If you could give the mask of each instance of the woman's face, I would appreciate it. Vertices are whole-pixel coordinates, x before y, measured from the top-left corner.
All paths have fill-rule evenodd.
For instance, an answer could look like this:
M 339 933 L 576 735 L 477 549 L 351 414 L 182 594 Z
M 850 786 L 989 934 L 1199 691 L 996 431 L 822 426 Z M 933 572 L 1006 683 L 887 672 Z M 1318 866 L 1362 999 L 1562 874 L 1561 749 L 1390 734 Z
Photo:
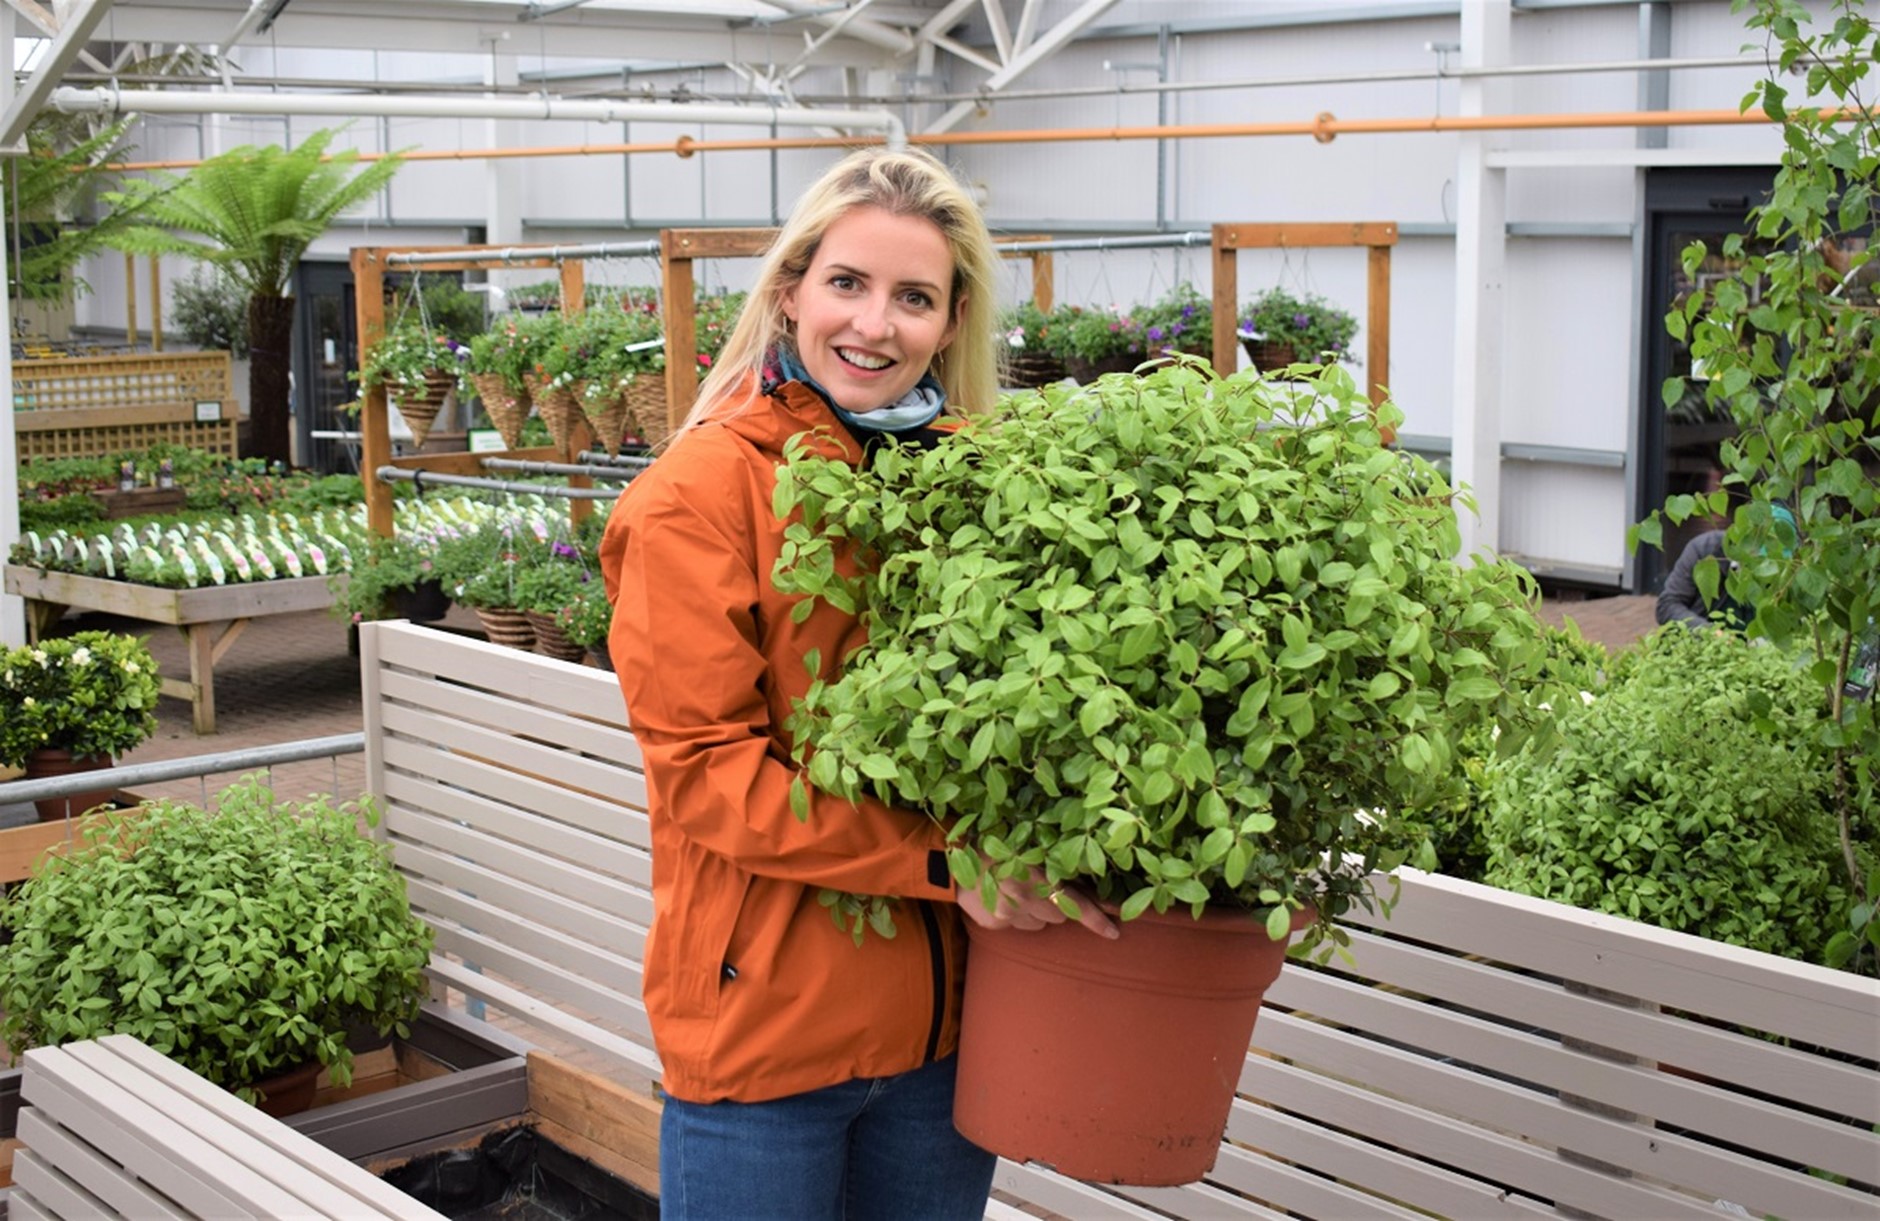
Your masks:
M 953 340 L 962 303 L 947 300 L 955 265 L 942 231 L 926 218 L 893 214 L 873 205 L 854 208 L 829 226 L 801 282 L 786 291 L 783 311 L 793 323 L 798 354 L 809 375 L 843 408 L 858 415 L 892 405 L 917 384 L 936 355 Z

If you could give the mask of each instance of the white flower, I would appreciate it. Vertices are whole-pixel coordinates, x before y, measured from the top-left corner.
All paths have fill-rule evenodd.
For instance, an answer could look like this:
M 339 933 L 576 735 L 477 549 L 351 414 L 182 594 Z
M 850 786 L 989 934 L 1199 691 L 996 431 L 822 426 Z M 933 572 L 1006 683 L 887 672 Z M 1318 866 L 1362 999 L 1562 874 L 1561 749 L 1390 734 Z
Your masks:
M 23 699 L 23 706 L 29 708 L 36 707 L 36 700 L 32 697 L 28 696 Z
M 30 654 L 33 660 L 43 669 L 49 668 L 49 661 L 48 656 L 43 649 L 34 649 Z
M 88 648 L 81 646 L 72 653 L 70 660 L 74 666 L 85 666 L 90 664 L 92 656 Z
M 1580 696 L 1584 705 L 1590 706 L 1594 703 L 1596 698 L 1591 692 L 1585 691 L 1580 691 Z
M 136 674 L 141 672 L 138 664 L 134 661 L 130 660 L 126 660 L 123 664 L 124 671 L 129 674 Z

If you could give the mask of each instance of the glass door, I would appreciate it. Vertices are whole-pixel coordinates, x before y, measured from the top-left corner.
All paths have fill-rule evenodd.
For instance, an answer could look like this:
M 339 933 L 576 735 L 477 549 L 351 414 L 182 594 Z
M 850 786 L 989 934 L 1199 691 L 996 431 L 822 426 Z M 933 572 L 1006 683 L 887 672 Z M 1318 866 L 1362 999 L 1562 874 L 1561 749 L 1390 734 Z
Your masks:
M 351 376 L 357 369 L 355 294 L 350 266 L 344 263 L 303 262 L 295 276 L 296 309 L 293 360 L 297 452 L 302 466 L 326 473 L 356 473 L 358 458 L 358 440 L 356 416 L 345 409 L 359 394 Z
M 1651 170 L 1646 185 L 1647 267 L 1638 451 L 1639 502 L 1644 510 L 1662 507 L 1669 495 L 1709 492 L 1719 486 L 1719 446 L 1736 431 L 1728 416 L 1715 413 L 1705 402 L 1702 368 L 1693 369 L 1688 345 L 1673 339 L 1663 326 L 1666 314 L 1691 293 L 1734 271 L 1721 249 L 1725 236 L 1748 231 L 1747 211 L 1767 195 L 1774 168 L 1728 168 Z M 1671 564 L 1693 536 L 1721 525 L 1721 520 L 1693 519 L 1680 526 L 1665 525 L 1662 550 L 1641 545 L 1635 566 L 1633 592 L 1657 592 Z M 1708 255 L 1691 276 L 1681 264 L 1686 247 L 1701 239 Z M 1665 379 L 1675 376 L 1685 378 L 1685 393 L 1679 402 L 1666 405 L 1660 392 Z

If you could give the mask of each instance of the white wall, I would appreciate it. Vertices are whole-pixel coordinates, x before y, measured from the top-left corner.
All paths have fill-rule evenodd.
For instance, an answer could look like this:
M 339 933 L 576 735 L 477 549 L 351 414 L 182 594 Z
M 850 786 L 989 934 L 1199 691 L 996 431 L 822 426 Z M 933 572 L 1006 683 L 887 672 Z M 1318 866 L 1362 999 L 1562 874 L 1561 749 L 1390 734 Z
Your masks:
M 984 192 L 995 229 L 1071 234 L 1204 228 L 1215 221 L 1393 220 L 1405 229 L 1393 261 L 1391 387 L 1415 436 L 1448 437 L 1456 351 L 1483 338 L 1455 333 L 1456 135 L 1346 135 L 1324 146 L 1307 137 L 1195 139 L 1168 143 L 1159 180 L 1155 141 L 953 146 L 938 151 Z M 1641 291 L 1634 269 L 1642 174 L 1626 165 L 1508 169 L 1509 252 L 1500 412 L 1505 442 L 1624 454 L 1633 449 Z M 774 191 L 783 210 L 830 159 L 822 150 L 709 154 L 683 159 L 669 153 L 409 164 L 369 217 L 324 237 L 315 250 L 335 254 L 358 242 L 453 242 L 485 219 L 493 175 L 513 174 L 525 240 L 567 242 L 647 236 L 655 224 L 766 224 Z M 1434 69 L 1438 59 L 1425 45 L 1458 40 L 1460 19 L 1409 3 L 1402 18 L 1177 34 L 1168 40 L 1169 73 L 1177 80 L 1272 79 Z M 1499 544 L 1546 566 L 1615 574 L 1624 567 L 1625 470 L 1526 461 L 1505 465 Z M 1458 83 L 1454 82 L 1333 82 L 1170 94 L 1167 121 L 1180 124 L 1305 121 L 1324 110 L 1346 119 L 1454 115 Z M 1512 57 L 1522 64 L 1640 59 L 1636 4 L 1516 9 Z M 1206 250 L 1058 254 L 1057 299 L 1082 304 L 1139 301 L 1183 277 L 1206 289 Z M 484 81 L 489 56 L 281 51 L 257 46 L 242 52 L 244 72 L 304 76 L 367 74 L 390 80 Z M 1354 250 L 1243 253 L 1238 271 L 1243 298 L 1273 282 L 1321 292 L 1363 316 L 1364 255 Z M 959 131 L 1154 124 L 1158 105 L 1152 94 L 996 102 Z M 1015 83 L 1022 89 L 1152 82 L 1154 71 L 1105 69 L 1157 61 L 1154 36 L 1079 40 Z M 1638 107 L 1636 72 L 1519 77 L 1506 84 L 1515 113 L 1628 111 Z M 768 127 L 543 122 L 515 124 L 518 144 L 561 145 L 770 135 Z M 1670 6 L 1672 56 L 1735 56 L 1750 38 L 1726 0 L 1691 0 Z M 479 120 L 359 121 L 341 141 L 360 147 L 470 148 L 487 144 L 491 126 Z M 282 121 L 150 124 L 138 139 L 140 156 L 184 156 L 283 135 Z M 1525 154 L 1625 153 L 1639 143 L 1633 128 L 1497 133 L 1490 146 Z M 1773 157 L 1781 141 L 1767 126 L 1672 128 L 1668 146 L 1728 161 Z M 1143 23 L 1309 11 L 1329 15 L 1354 5 L 1131 3 L 1114 8 L 1106 21 Z M 1758 75 L 1749 68 L 1673 72 L 1671 107 L 1734 109 Z M 86 272 L 98 291 L 80 310 L 100 326 L 123 317 L 121 260 L 110 256 Z M 729 73 L 693 72 L 689 86 L 721 101 L 750 96 Z M 705 278 L 736 288 L 748 283 L 750 263 L 706 266 Z M 796 82 L 805 93 L 839 91 L 843 75 L 820 68 Z M 590 270 L 609 282 L 651 282 L 653 270 L 625 265 Z M 949 89 L 974 88 L 979 71 L 943 55 Z M 1001 289 L 1013 301 L 1030 291 L 1021 262 Z M 514 70 L 531 73 L 542 61 L 505 42 Z M 1069 0 L 1051 0 L 1046 22 L 1070 10 Z M 797 41 L 779 40 L 774 55 L 794 56 Z M 873 73 L 875 87 L 892 87 L 890 73 Z M 318 124 L 296 119 L 295 139 Z

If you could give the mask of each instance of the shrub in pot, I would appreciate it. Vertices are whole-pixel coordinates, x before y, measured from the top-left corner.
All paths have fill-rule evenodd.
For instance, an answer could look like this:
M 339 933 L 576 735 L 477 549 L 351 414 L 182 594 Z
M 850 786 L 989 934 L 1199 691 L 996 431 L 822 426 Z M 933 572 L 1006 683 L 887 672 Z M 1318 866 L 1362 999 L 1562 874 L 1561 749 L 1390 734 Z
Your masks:
M 0 951 L 0 1035 L 14 1055 L 28 1048 L 121 1033 L 133 1035 L 194 1071 L 253 1100 L 255 1081 L 313 1062 L 326 1066 L 337 1085 L 350 1082 L 349 1030 L 367 1024 L 382 1034 L 404 1034 L 422 1005 L 432 930 L 410 912 L 403 884 L 383 847 L 360 832 L 359 821 L 377 821 L 371 805 L 278 801 L 256 776 L 223 791 L 216 811 L 163 800 L 93 825 L 79 847 L 46 859 L 39 873 L 0 902 L 0 926 L 11 939 Z
M 0 764 L 25 770 L 30 777 L 110 766 L 115 757 L 145 741 L 157 729 L 155 706 L 161 688 L 157 665 L 142 638 L 105 631 L 89 631 L 0 651 Z M 110 801 L 109 790 L 38 802 L 41 818 L 59 818 Z
M 1519 686 L 1541 657 L 1531 578 L 1503 561 L 1459 565 L 1452 490 L 1427 462 L 1383 447 L 1378 426 L 1399 414 L 1386 404 L 1374 419 L 1361 390 L 1336 366 L 1305 383 L 1273 387 L 1247 372 L 1223 379 L 1188 360 L 1149 373 L 1013 396 L 946 444 L 920 454 L 887 447 L 860 468 L 819 455 L 801 438 L 780 475 L 774 507 L 793 521 L 775 577 L 779 588 L 860 612 L 870 632 L 835 680 L 813 683 L 791 724 L 810 785 L 926 811 L 950 829 L 955 880 L 991 894 L 998 880 L 1042 873 L 1049 888 L 1073 883 L 1116 908 L 1126 925 L 1148 913 L 1234 913 L 1281 941 L 1297 917 L 1309 912 L 1308 946 L 1342 936 L 1329 922 L 1353 903 L 1375 902 L 1370 875 L 1406 860 L 1417 836 L 1393 811 L 1426 807 L 1454 784 L 1458 737 L 1491 717 L 1519 720 Z M 892 925 L 893 901 L 834 895 L 830 906 L 855 928 Z M 1090 1013 L 1039 1017 L 1047 1048 Z M 984 940 L 977 932 L 968 972 L 968 1023 Z M 1141 1041 L 1122 1031 L 1101 1054 Z M 1199 1135 L 1204 1171 L 1214 1149 Z

